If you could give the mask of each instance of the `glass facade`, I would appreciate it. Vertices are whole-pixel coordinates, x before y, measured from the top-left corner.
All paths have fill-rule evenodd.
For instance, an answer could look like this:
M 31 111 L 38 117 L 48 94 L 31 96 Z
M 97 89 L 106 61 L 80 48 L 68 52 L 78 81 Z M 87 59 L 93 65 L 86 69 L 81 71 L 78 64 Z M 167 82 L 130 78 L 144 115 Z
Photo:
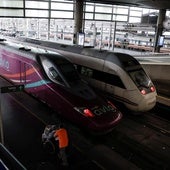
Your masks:
M 1 0 L 0 7 L 0 17 L 4 17 L 5 16 L 10 17 L 33 18 L 31 17 L 44 18 L 54 18 L 59 19 L 63 18 L 68 19 L 74 19 L 74 1 L 66 0 Z M 84 18 L 87 20 L 99 20 L 112 21 L 116 21 L 135 22 L 133 23 L 139 22 L 140 24 L 140 19 L 143 14 L 154 12 L 157 12 L 157 10 L 151 9 L 145 9 L 141 8 L 124 6 L 116 5 L 112 5 L 96 3 L 85 3 L 84 14 Z
M 7 16 L 23 17 L 23 18 L 32 16 L 30 14 L 25 16 L 24 17 L 24 13 L 30 13 L 25 11 L 33 9 L 45 10 L 45 13 L 50 13 L 49 12 L 53 13 L 53 15 L 49 15 L 55 17 L 55 11 L 65 11 L 74 12 L 74 2 L 69 0 L 18 0 L 1 0 L 0 7 L 0 16 L 4 17 L 5 16 L 9 17 Z M 110 17 L 111 15 L 115 16 L 122 15 L 126 15 L 127 21 L 129 21 L 129 17 L 135 17 L 137 18 L 143 16 L 141 15 L 154 12 L 158 12 L 158 10 L 152 9 L 141 8 L 124 6 L 114 5 L 110 5 L 95 3 L 86 3 L 85 6 L 85 15 L 87 19 L 92 19 L 96 18 L 91 16 L 96 14 L 97 18 L 97 19 L 101 17 L 98 17 L 101 14 L 105 14 L 109 16 L 104 20 L 109 20 L 114 21 L 115 18 L 122 18 L 120 17 Z M 46 14 L 43 17 L 50 17 Z M 57 13 L 57 17 L 62 18 Z M 70 16 L 72 17 L 68 17 L 73 19 L 73 15 Z M 137 19 L 136 19 L 135 22 L 139 20 Z M 168 10 L 167 15 L 169 15 L 168 12 L 169 12 Z M 41 16 L 35 16 L 37 17 L 41 17 Z M 33 13 L 35 13 L 34 10 Z M 39 13 L 41 14 L 42 13 L 38 12 Z
M 2 35 L 9 34 L 15 32 L 15 36 L 24 36 L 33 38 L 37 38 L 46 40 L 59 41 L 69 42 L 69 43 L 73 41 L 74 23 L 74 5 L 75 1 L 65 0 L 1 0 L 0 5 L 0 32 Z M 84 24 L 85 40 L 86 44 L 97 45 L 101 47 L 106 46 L 110 47 L 113 43 L 114 38 L 116 40 L 115 43 L 120 44 L 126 39 L 126 43 L 145 44 L 145 45 L 149 44 L 153 45 L 155 29 L 152 25 L 148 25 L 148 29 L 140 27 L 141 21 L 142 16 L 152 13 L 158 14 L 160 11 L 153 9 L 140 8 L 127 6 L 114 5 L 95 3 L 86 2 L 84 5 Z M 167 11 L 165 16 L 170 17 L 170 11 Z M 141 41 L 141 35 L 145 37 L 145 42 Z M 168 44 L 166 38 L 164 43 Z

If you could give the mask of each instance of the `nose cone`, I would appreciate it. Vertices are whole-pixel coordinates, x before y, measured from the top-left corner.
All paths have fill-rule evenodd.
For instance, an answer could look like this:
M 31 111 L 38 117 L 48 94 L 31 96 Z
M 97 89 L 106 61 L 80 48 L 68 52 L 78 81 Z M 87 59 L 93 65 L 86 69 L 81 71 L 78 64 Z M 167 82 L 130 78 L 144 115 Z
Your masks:
M 88 129 L 90 129 L 95 133 L 105 133 L 109 132 L 121 121 L 122 117 L 123 116 L 121 112 L 117 110 L 116 112 L 111 112 L 107 113 L 103 116 L 95 116 L 91 122 L 88 127 Z

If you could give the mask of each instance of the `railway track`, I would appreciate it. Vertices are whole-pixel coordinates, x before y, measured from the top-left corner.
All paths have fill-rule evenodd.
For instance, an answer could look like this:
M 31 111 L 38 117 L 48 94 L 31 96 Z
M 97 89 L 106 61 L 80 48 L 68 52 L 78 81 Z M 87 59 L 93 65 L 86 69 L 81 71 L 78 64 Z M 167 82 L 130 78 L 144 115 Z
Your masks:
M 140 168 L 146 170 L 150 169 L 159 170 L 166 170 L 170 169 L 169 160 L 170 162 L 170 145 L 169 130 L 170 126 L 169 122 L 156 116 L 152 114 L 147 114 L 139 116 L 125 116 L 122 122 L 110 133 L 104 136 L 100 137 L 91 137 L 92 142 L 95 144 L 103 144 L 107 146 L 113 150 L 117 152 L 130 161 Z
M 139 116 L 135 117 L 131 115 L 128 115 L 128 116 L 130 119 L 140 123 L 147 127 L 155 130 L 169 137 L 170 137 L 170 121 L 165 119 L 161 117 L 156 115 L 155 113 L 147 112 L 146 114 Z
M 82 132 L 81 130 L 77 132 L 73 131 L 77 134 L 84 137 L 89 142 L 90 148 L 96 144 L 102 144 L 108 147 L 121 155 L 126 159 L 130 161 L 140 168 L 144 170 L 152 169 L 155 170 L 169 170 L 170 168 L 169 161 L 170 163 L 170 138 L 169 131 L 170 127 L 169 120 L 156 115 L 154 111 L 151 113 L 147 113 L 144 115 L 137 116 L 131 115 L 125 115 L 123 120 L 119 123 L 111 133 L 105 135 L 99 136 L 92 136 L 88 134 Z M 30 108 L 29 102 L 25 102 L 22 99 L 22 94 L 18 93 L 11 95 L 18 98 L 20 102 L 24 102 L 23 105 L 26 107 Z M 51 117 L 49 114 L 43 117 L 42 114 L 37 111 L 37 116 L 41 116 L 41 119 L 47 122 L 51 122 Z M 85 145 L 83 147 L 85 151 L 89 148 Z M 83 140 L 79 142 L 83 145 Z
M 164 105 L 166 104 L 157 103 L 155 107 L 153 108 L 151 112 L 160 117 L 162 117 L 162 118 L 170 121 L 170 106 Z M 166 101 L 169 103 L 168 101 L 169 99 Z
M 99 136 L 92 136 L 86 133 L 82 133 L 82 130 L 73 133 L 79 133 L 84 136 L 85 136 L 85 140 L 89 141 L 90 149 L 93 145 L 98 144 L 98 145 L 102 144 L 108 147 L 114 151 L 118 153 L 123 157 L 134 164 L 138 167 L 144 170 L 152 169 L 157 170 L 166 170 L 170 169 L 169 163 L 170 159 L 169 152 L 170 154 L 170 143 L 169 132 L 170 126 L 169 121 L 162 118 L 152 113 L 147 113 L 144 115 L 137 116 L 131 115 L 125 115 L 123 120 L 119 123 L 111 133 L 105 135 Z M 46 116 L 42 119 L 47 122 L 51 122 L 51 116 Z M 88 150 L 88 146 L 83 146 L 84 151 Z M 17 98 L 22 98 L 18 92 L 17 94 Z M 71 129 L 72 127 L 74 132 L 75 131 L 73 125 L 70 126 Z M 83 140 L 82 142 L 77 142 L 82 144 L 83 144 Z M 25 104 L 29 106 L 29 103 Z M 39 113 L 38 114 L 40 117 Z

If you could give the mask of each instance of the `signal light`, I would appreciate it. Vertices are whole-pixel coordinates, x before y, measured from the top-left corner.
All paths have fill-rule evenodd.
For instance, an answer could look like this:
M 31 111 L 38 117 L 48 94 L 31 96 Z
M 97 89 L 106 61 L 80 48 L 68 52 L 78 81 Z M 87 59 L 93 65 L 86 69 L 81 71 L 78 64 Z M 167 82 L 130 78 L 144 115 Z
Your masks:
M 141 94 L 145 95 L 146 93 L 146 92 L 143 88 L 141 91 Z
M 94 117 L 94 114 L 88 109 L 84 109 L 83 111 L 85 116 L 88 117 Z
M 153 86 L 151 86 L 150 89 L 153 93 L 155 91 L 155 87 Z

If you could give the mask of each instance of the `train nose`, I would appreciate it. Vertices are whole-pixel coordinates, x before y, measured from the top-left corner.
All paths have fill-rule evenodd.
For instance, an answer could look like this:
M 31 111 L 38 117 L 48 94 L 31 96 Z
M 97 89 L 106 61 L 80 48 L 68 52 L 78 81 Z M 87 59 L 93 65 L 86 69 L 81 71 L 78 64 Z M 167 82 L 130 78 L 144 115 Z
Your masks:
M 93 130 L 94 134 L 95 132 L 98 133 L 105 133 L 109 132 L 115 128 L 117 124 L 121 121 L 122 117 L 123 116 L 121 112 L 117 112 L 116 117 L 115 114 L 114 114 L 111 119 L 109 116 L 109 119 L 99 119 L 90 123 L 88 128 Z
M 140 101 L 142 102 L 140 102 L 138 107 L 138 111 L 142 111 L 143 112 L 151 110 L 156 104 L 156 94 L 152 94 L 154 95 L 150 95 L 149 97 L 147 96 Z

